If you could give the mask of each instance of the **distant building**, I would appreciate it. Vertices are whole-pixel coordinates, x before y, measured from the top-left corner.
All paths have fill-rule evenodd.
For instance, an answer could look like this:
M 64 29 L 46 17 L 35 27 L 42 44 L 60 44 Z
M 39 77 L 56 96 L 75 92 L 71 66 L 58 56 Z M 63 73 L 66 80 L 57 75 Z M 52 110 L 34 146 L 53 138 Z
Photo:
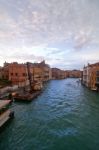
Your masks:
M 67 75 L 71 78 L 82 78 L 82 71 L 78 70 L 72 70 L 68 71 L 69 75 Z
M 56 68 L 52 68 L 52 79 L 65 79 L 67 76 L 67 72 L 63 70 Z
M 65 78 L 68 78 L 69 76 L 69 71 L 65 71 Z

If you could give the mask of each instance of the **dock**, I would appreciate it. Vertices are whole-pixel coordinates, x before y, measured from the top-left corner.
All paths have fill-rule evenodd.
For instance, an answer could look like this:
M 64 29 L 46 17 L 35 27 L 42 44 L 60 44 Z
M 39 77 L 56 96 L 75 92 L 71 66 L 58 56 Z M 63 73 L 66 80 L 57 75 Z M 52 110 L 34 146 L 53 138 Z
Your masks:
M 0 116 L 0 129 L 10 118 L 9 113 L 10 115 L 10 110 L 7 111 L 3 114 Z
M 14 117 L 14 112 L 9 109 L 9 105 L 11 102 L 11 100 L 0 100 L 0 128 L 9 120 Z

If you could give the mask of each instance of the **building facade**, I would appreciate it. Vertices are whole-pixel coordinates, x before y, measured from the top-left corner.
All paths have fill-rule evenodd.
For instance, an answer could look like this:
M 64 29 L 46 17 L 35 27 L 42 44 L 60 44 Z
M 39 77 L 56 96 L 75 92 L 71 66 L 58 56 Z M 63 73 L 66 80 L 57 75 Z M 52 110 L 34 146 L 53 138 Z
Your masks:
M 16 62 L 10 63 L 6 63 L 5 61 L 4 65 L 1 70 L 2 77 L 0 78 L 11 81 L 13 85 L 18 85 L 20 87 L 25 86 L 31 84 L 48 81 L 49 80 L 51 79 L 51 70 L 50 66 L 45 63 L 45 61 L 44 61 L 40 63 L 32 63 L 28 62 L 23 64 L 20 64 Z
M 68 71 L 70 79 L 71 78 L 82 78 L 82 71 L 78 70 L 70 70 L 71 71 Z
M 52 74 L 51 69 L 49 65 L 44 62 L 46 61 L 41 61 L 43 62 L 39 63 L 39 67 L 42 69 L 43 73 L 43 82 L 45 82 L 51 80 L 52 76 Z
M 11 81 L 13 85 L 24 86 L 26 86 L 28 83 L 28 76 L 26 64 L 19 64 L 16 62 L 12 62 L 14 63 L 4 63 L 3 72 L 3 79 L 5 79 Z
M 67 72 L 63 70 L 56 68 L 52 68 L 52 79 L 63 79 L 67 78 Z
M 83 69 L 83 81 L 82 82 L 84 85 L 92 90 L 98 90 L 99 88 L 99 63 L 94 63 L 96 64 L 89 64 L 85 67 Z
M 0 79 L 2 79 L 3 72 L 3 68 L 1 66 L 0 68 Z

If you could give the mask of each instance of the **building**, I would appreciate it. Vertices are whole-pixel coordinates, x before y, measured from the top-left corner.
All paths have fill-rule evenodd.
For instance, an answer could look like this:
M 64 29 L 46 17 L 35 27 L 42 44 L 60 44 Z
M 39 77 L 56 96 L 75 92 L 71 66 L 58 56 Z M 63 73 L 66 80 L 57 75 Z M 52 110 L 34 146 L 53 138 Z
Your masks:
M 42 63 L 32 63 L 28 62 L 27 64 L 28 74 L 28 78 L 30 82 L 29 82 L 32 89 L 34 90 L 38 90 L 42 89 L 43 85 L 43 83 L 50 80 L 51 78 L 51 69 L 49 65 L 45 63 L 45 61 L 40 62 Z
M 69 76 L 69 71 L 65 71 L 65 78 L 68 78 Z
M 99 63 L 94 63 L 96 64 L 89 64 L 85 67 L 84 65 L 83 72 L 83 81 L 82 82 L 84 85 L 92 90 L 98 90 L 99 88 Z
M 51 70 L 50 66 L 45 63 L 45 61 L 40 62 L 42 63 L 33 63 L 29 62 L 20 64 L 16 62 L 10 63 L 5 62 L 4 65 L 5 66 L 1 69 L 2 71 L 2 79 L 8 80 L 12 82 L 13 85 L 18 85 L 19 87 L 23 87 L 28 85 L 31 84 L 31 87 L 34 83 L 38 83 L 37 84 L 42 82 L 42 83 L 46 81 L 49 81 L 51 78 Z
M 56 68 L 52 68 L 52 79 L 65 79 L 67 76 L 67 72 L 63 70 Z
M 82 71 L 78 70 L 69 70 L 68 73 L 70 75 L 67 75 L 71 78 L 82 78 Z
M 51 78 L 51 69 L 49 65 L 45 63 L 45 61 L 40 62 L 42 63 L 29 63 L 29 71 L 31 74 L 33 82 L 34 81 L 43 81 L 41 82 L 49 81 Z
M 87 87 L 91 86 L 90 85 L 90 69 L 89 65 L 85 67 L 84 65 L 83 72 L 83 76 L 82 80 L 84 85 Z
M 0 67 L 0 79 L 2 79 L 2 73 L 3 75 L 2 67 Z
M 43 62 L 39 63 L 39 67 L 42 69 L 43 73 L 43 82 L 45 82 L 51 80 L 52 76 L 52 74 L 51 69 L 49 65 L 44 62 L 46 61 L 41 61 Z
M 32 90 L 41 90 L 43 86 L 43 72 L 42 67 L 41 69 L 39 63 L 32 63 L 28 62 L 27 64 L 28 72 L 29 81 L 31 89 Z
M 28 84 L 28 77 L 27 68 L 26 64 L 20 64 L 16 62 L 10 63 L 6 63 L 5 61 L 3 69 L 3 79 L 4 79 L 8 80 L 12 82 L 12 84 L 17 85 L 20 87 L 25 86 Z

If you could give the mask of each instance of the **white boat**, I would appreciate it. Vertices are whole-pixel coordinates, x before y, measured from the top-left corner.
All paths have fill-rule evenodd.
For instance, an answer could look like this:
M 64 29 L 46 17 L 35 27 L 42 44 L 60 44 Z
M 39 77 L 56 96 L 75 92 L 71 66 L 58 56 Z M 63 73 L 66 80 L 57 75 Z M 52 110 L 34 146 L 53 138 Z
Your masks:
M 92 91 L 97 91 L 97 88 L 91 88 Z

